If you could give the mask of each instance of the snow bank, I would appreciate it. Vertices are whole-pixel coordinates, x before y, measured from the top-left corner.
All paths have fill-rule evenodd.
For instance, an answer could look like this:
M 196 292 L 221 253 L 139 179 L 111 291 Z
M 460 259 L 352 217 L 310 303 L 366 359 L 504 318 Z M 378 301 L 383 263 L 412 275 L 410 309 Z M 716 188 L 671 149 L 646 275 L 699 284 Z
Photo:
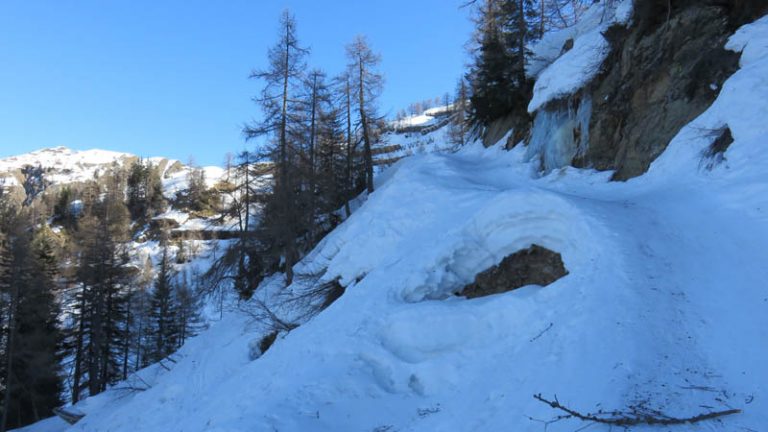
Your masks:
M 682 161 L 703 157 L 719 130 L 727 126 L 730 130 L 734 139 L 725 156 L 725 163 L 717 168 L 727 172 L 716 174 L 730 177 L 735 175 L 742 176 L 749 174 L 752 180 L 764 178 L 762 168 L 768 160 L 768 155 L 760 146 L 768 141 L 768 53 L 768 17 L 764 17 L 755 22 L 742 27 L 728 41 L 726 48 L 741 53 L 740 69 L 725 82 L 715 102 L 701 115 L 684 128 L 673 140 L 666 151 L 650 166 L 649 173 L 653 176 L 663 172 L 670 172 L 672 166 L 680 166 Z M 690 177 L 700 171 L 700 167 L 689 167 L 686 173 Z

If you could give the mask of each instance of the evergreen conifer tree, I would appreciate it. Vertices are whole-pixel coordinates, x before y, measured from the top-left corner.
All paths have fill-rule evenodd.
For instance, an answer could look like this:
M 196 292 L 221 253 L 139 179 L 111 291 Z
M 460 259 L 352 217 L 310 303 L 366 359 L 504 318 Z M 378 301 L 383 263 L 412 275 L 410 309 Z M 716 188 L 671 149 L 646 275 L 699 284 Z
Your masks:
M 174 352 L 178 345 L 178 333 L 177 310 L 174 299 L 173 288 L 174 273 L 167 245 L 163 249 L 151 298 L 150 319 L 150 326 L 152 334 L 151 361 L 155 362 L 163 359 Z
M 525 47 L 530 37 L 529 25 L 525 15 L 534 9 L 531 0 L 484 0 L 477 9 L 474 62 L 468 75 L 471 86 L 471 119 L 476 126 L 484 128 L 490 125 L 493 121 L 511 114 L 527 118 L 527 104 L 530 98 L 531 84 L 525 73 L 526 58 L 529 54 Z

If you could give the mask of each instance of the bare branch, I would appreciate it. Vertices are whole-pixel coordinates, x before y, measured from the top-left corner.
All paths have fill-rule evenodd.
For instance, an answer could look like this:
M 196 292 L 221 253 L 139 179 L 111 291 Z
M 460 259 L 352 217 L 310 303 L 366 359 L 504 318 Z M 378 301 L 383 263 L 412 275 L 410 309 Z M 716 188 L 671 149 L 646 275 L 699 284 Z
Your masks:
M 641 410 L 635 407 L 627 411 L 620 411 L 589 413 L 583 413 L 567 407 L 559 403 L 556 396 L 554 400 L 548 400 L 542 397 L 540 393 L 533 396 L 533 397 L 555 409 L 566 413 L 566 417 L 559 416 L 558 419 L 569 418 L 575 418 L 584 421 L 623 427 L 642 425 L 669 425 L 692 424 L 725 416 L 742 413 L 741 409 L 733 409 L 704 413 L 689 417 L 679 418 L 668 416 L 658 411 L 648 410 Z

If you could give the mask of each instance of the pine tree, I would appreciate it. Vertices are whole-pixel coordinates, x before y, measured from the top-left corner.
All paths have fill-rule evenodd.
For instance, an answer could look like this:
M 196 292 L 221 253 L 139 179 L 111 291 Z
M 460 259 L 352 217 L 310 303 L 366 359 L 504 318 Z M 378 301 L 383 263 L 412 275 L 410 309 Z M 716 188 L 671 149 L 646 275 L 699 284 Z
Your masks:
M 158 169 L 150 162 L 146 162 L 142 159 L 133 163 L 129 169 L 126 185 L 127 205 L 132 219 L 138 221 L 142 225 L 146 223 L 153 217 L 165 210 L 166 205 L 162 190 L 162 183 Z
M 378 118 L 376 113 L 378 100 L 383 84 L 383 77 L 376 69 L 381 61 L 380 56 L 374 53 L 363 36 L 358 36 L 347 48 L 348 68 L 356 96 L 355 100 L 358 117 L 358 123 L 362 136 L 366 186 L 368 193 L 374 192 L 372 148 L 378 136 L 377 124 Z
M 453 112 L 449 130 L 449 140 L 457 147 L 462 146 L 468 142 L 469 138 L 470 127 L 468 118 L 469 102 L 469 92 L 466 80 L 462 78 L 456 88 L 456 93 L 453 104 Z
M 190 285 L 186 272 L 178 277 L 174 290 L 175 295 L 174 297 L 176 313 L 176 327 L 178 330 L 177 347 L 181 347 L 189 337 L 195 336 L 202 326 L 202 318 L 200 314 L 200 308 L 201 310 L 199 291 Z
M 316 69 L 311 71 L 307 79 L 307 92 L 308 97 L 307 106 L 309 111 L 308 120 L 308 146 L 307 167 L 303 170 L 307 180 L 307 186 L 308 196 L 306 200 L 308 241 L 309 246 L 313 246 L 318 236 L 318 219 L 327 209 L 326 202 L 329 198 L 329 193 L 333 195 L 336 187 L 335 181 L 327 181 L 334 179 L 336 166 L 327 159 L 329 150 L 331 159 L 336 154 L 335 148 L 339 143 L 335 141 L 340 137 L 336 133 L 338 129 L 338 113 L 332 105 L 332 94 L 325 73 Z M 333 201 L 338 201 L 334 196 Z M 334 191 L 328 191 L 331 187 Z M 323 170 L 321 174 L 321 163 Z
M 266 198 L 261 230 L 279 250 L 283 258 L 287 284 L 293 281 L 293 265 L 299 260 L 296 240 L 301 231 L 302 220 L 299 201 L 301 189 L 300 177 L 296 175 L 296 164 L 300 162 L 300 156 L 297 151 L 302 145 L 294 141 L 301 126 L 301 103 L 293 96 L 299 92 L 303 84 L 302 75 L 308 50 L 301 47 L 296 36 L 296 23 L 294 17 L 286 10 L 280 18 L 280 30 L 278 43 L 269 50 L 269 65 L 267 69 L 253 72 L 250 77 L 264 81 L 264 87 L 259 97 L 255 99 L 262 109 L 263 120 L 247 126 L 244 131 L 247 138 L 269 137 L 274 145 L 264 149 L 263 153 L 272 160 L 274 169 L 272 194 Z
M 530 98 L 531 84 L 525 73 L 526 58 L 530 54 L 526 49 L 526 44 L 530 37 L 529 25 L 525 14 L 533 9 L 531 0 L 485 0 L 477 10 L 474 65 L 471 68 L 469 75 L 471 86 L 471 121 L 481 128 L 489 126 L 493 121 L 511 114 L 527 117 L 527 103 Z
M 317 212 L 332 223 L 325 230 L 332 229 L 335 224 L 335 213 L 346 202 L 345 143 L 346 139 L 343 129 L 342 109 L 330 103 L 321 111 L 317 139 L 317 183 L 318 187 L 317 200 Z
M 81 391 L 87 388 L 90 395 L 95 395 L 105 390 L 107 386 L 121 378 L 124 353 L 124 345 L 130 341 L 130 333 L 125 329 L 128 287 L 131 281 L 128 267 L 129 259 L 125 243 L 128 239 L 129 213 L 123 202 L 123 186 L 119 176 L 115 175 L 108 179 L 108 190 L 92 204 L 87 205 L 91 212 L 81 220 L 77 236 L 81 247 L 76 278 L 81 290 L 76 294 L 76 304 L 74 308 L 74 336 L 75 364 L 73 378 L 72 398 L 75 403 L 81 396 Z
M 3 285 L 9 283 L 12 287 L 6 321 L 9 333 L 6 339 L 5 354 L 5 375 L 6 379 L 2 429 L 27 425 L 52 415 L 52 409 L 61 404 L 60 395 L 63 387 L 60 375 L 61 349 L 62 339 L 57 324 L 59 309 L 54 294 L 57 288 L 58 265 L 47 228 L 43 228 L 34 237 L 17 222 L 14 231 L 11 251 L 4 254 L 11 257 L 9 268 L 7 258 L 3 260 L 10 271 L 5 273 Z
M 213 195 L 207 186 L 205 174 L 204 170 L 198 167 L 193 167 L 187 174 L 187 187 L 183 195 L 184 205 L 189 209 L 198 212 L 206 212 L 214 209 Z
M 352 211 L 350 207 L 349 202 L 366 189 L 364 180 L 362 186 L 358 179 L 365 178 L 365 174 L 361 172 L 359 168 L 364 165 L 358 162 L 359 157 L 358 152 L 358 141 L 356 138 L 353 127 L 354 117 L 353 92 L 354 94 L 352 75 L 352 71 L 348 68 L 344 72 L 335 79 L 336 83 L 336 97 L 340 102 L 341 107 L 338 109 L 342 118 L 343 134 L 344 139 L 343 144 L 344 161 L 343 172 L 344 177 L 341 189 L 343 193 L 344 207 L 344 212 L 347 218 L 352 215 Z
M 160 361 L 175 351 L 178 342 L 177 311 L 174 303 L 173 292 L 173 282 L 174 274 L 167 244 L 163 249 L 151 298 L 150 319 L 150 327 L 152 334 L 152 343 L 150 355 L 150 361 L 155 362 Z
M 74 191 L 68 186 L 62 189 L 54 205 L 53 212 L 53 216 L 56 222 L 57 222 L 67 229 L 73 229 L 76 227 L 77 217 L 78 216 L 72 207 L 75 195 Z
M 0 300 L 2 300 L 2 348 L 0 360 L 0 377 L 2 381 L 2 417 L 0 421 L 0 431 L 4 432 L 8 426 L 13 385 L 13 374 L 11 373 L 13 365 L 13 351 L 16 331 L 14 326 L 18 292 L 18 285 L 14 283 L 13 261 L 7 235 L 10 227 L 5 205 L 6 203 L 0 195 L 0 205 L 3 205 L 3 218 L 0 225 Z
M 19 296 L 21 291 L 22 281 L 28 274 L 22 271 L 18 267 L 19 258 L 17 254 L 18 250 L 13 250 L 15 264 L 11 265 L 10 286 L 10 290 L 8 296 L 5 321 L 7 329 L 6 328 L 5 343 L 3 348 L 4 360 L 4 385 L 2 423 L 0 423 L 0 431 L 5 431 L 8 426 L 14 427 L 13 410 L 14 394 L 18 393 L 19 388 L 21 384 L 15 374 L 15 361 L 17 357 L 18 312 Z

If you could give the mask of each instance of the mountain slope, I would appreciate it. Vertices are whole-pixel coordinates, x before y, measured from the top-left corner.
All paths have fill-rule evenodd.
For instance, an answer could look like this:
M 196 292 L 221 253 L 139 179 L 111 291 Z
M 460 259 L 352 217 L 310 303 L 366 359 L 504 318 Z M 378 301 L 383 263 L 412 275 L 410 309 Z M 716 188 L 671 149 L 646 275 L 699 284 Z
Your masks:
M 500 430 L 539 431 L 560 414 L 531 397 L 538 393 L 586 413 L 634 406 L 680 417 L 736 407 L 744 412 L 707 423 L 679 426 L 674 430 L 763 430 L 768 423 L 768 346 L 768 269 L 764 245 L 768 244 L 768 148 L 768 80 L 768 16 L 738 31 L 727 47 L 742 52 L 741 69 L 726 82 L 714 104 L 678 134 L 645 175 L 622 183 L 607 181 L 611 174 L 563 167 L 541 177 L 538 162 L 530 162 L 522 145 L 510 151 L 469 146 L 454 154 L 419 155 L 400 161 L 379 177 L 379 187 L 363 206 L 324 240 L 297 268 L 300 273 L 322 274 L 321 281 L 340 280 L 347 290 L 331 307 L 279 339 L 262 357 L 250 361 L 249 350 L 269 330 L 251 322 L 247 315 L 234 311 L 183 347 L 168 370 L 155 366 L 141 372 L 144 391 L 112 390 L 78 405 L 87 414 L 72 431 L 340 431 Z M 560 252 L 570 274 L 546 287 L 528 286 L 510 293 L 469 300 L 454 295 L 478 273 L 532 243 Z M 547 431 L 572 431 L 586 425 L 573 418 L 548 424 Z M 723 151 L 712 146 L 727 125 L 734 141 Z M 268 302 L 281 282 L 279 275 L 264 284 L 262 294 Z M 307 287 L 300 281 L 285 290 L 284 295 L 301 294 Z

